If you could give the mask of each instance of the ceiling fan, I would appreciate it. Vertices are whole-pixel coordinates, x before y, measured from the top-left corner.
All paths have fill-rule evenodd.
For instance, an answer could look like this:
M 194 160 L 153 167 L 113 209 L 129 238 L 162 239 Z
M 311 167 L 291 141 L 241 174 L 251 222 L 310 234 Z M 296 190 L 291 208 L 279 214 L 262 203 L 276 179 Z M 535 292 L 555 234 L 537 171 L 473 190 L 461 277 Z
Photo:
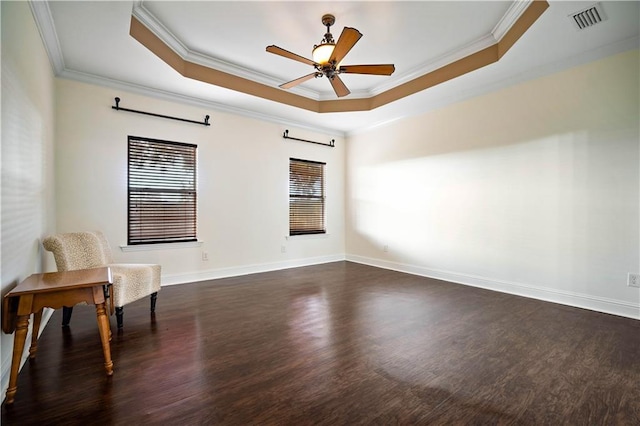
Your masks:
M 345 27 L 336 43 L 329 29 L 335 22 L 335 16 L 326 13 L 322 18 L 322 24 L 327 27 L 327 31 L 319 45 L 315 45 L 312 52 L 312 60 L 293 53 L 274 45 L 268 46 L 265 51 L 310 65 L 316 68 L 314 72 L 283 84 L 278 87 L 288 89 L 311 79 L 326 76 L 329 80 L 337 96 L 342 97 L 351 93 L 338 75 L 342 73 L 380 75 L 391 75 L 395 70 L 394 64 L 356 65 L 340 65 L 342 60 L 363 35 L 356 28 Z

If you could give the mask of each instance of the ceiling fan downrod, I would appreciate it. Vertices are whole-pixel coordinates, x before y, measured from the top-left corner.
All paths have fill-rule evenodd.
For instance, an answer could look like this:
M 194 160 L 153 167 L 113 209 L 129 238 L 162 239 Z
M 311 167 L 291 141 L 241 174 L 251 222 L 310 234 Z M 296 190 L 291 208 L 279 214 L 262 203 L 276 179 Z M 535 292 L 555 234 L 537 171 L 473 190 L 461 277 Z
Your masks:
M 324 38 L 321 43 L 334 44 L 335 44 L 335 42 L 331 33 L 330 32 L 330 28 L 335 22 L 335 18 L 333 15 L 329 14 L 325 14 L 322 18 L 322 23 L 326 26 L 327 30 L 327 32 L 324 36 Z

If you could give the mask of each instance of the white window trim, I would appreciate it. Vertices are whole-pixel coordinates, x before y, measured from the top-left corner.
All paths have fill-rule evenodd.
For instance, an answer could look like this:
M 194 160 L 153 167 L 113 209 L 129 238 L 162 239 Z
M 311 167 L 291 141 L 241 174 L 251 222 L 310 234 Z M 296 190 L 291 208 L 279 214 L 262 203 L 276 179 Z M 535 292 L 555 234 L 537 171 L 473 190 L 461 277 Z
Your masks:
M 119 245 L 120 249 L 124 252 L 144 251 L 159 250 L 190 248 L 201 247 L 204 242 L 202 241 L 193 241 L 189 242 L 179 242 L 165 243 L 147 244 L 125 245 Z

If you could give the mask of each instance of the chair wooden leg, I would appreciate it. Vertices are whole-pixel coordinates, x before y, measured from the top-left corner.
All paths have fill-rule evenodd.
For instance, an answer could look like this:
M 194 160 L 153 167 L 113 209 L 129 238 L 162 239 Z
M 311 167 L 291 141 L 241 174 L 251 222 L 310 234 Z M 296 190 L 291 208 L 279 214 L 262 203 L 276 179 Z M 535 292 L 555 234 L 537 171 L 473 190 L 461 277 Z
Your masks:
M 115 310 L 117 322 L 117 328 L 119 329 L 123 328 L 123 307 L 116 307 Z
M 150 310 L 153 314 L 155 311 L 157 296 L 157 292 L 155 292 L 151 294 L 151 299 Z
M 68 327 L 72 315 L 73 309 L 73 307 L 68 307 L 64 306 L 63 309 L 62 327 Z

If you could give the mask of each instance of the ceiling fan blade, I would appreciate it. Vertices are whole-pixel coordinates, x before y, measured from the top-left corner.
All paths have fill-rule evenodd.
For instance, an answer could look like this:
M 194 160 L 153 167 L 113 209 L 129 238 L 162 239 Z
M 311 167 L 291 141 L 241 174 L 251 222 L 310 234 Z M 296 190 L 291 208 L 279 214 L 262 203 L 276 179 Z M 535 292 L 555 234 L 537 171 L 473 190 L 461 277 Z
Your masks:
M 346 55 L 362 36 L 362 35 L 357 29 L 345 26 L 336 44 L 331 56 L 330 61 L 337 64 L 341 62 Z
M 333 77 L 329 78 L 330 81 L 336 94 L 338 97 L 342 97 L 347 95 L 351 93 L 350 92 L 344 83 L 339 77 L 337 74 L 334 74 Z
M 315 62 L 311 60 L 286 50 L 274 45 L 269 45 L 271 46 L 267 46 L 266 51 L 275 54 L 304 63 L 310 65 L 315 66 Z
M 318 73 L 314 72 L 315 73 L 312 73 L 296 79 L 283 84 L 279 86 L 280 88 L 287 89 L 291 88 L 306 81 L 311 79 L 317 76 Z
M 362 74 L 383 75 L 391 75 L 395 70 L 395 66 L 392 64 L 376 64 L 374 65 L 345 65 L 339 67 L 339 72 L 342 73 Z

